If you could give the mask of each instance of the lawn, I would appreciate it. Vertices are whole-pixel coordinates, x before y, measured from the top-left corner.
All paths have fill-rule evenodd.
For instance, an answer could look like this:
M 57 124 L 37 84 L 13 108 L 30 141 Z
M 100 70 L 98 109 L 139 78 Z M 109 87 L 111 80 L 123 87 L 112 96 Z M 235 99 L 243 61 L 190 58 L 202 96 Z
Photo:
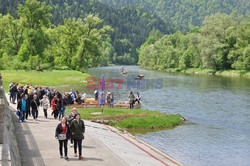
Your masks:
M 102 114 L 96 114 L 94 113 L 99 112 L 102 110 L 99 108 L 81 108 L 83 109 L 78 109 L 78 111 L 83 119 L 97 121 L 97 120 L 101 121 L 105 121 L 110 125 L 118 128 L 124 130 L 126 130 L 132 134 L 152 132 L 174 128 L 174 127 L 182 124 L 183 123 L 183 119 L 181 115 L 177 114 L 165 114 L 158 111 L 154 111 L 138 109 L 134 109 L 114 108 L 104 108 L 104 113 Z M 71 108 L 68 108 L 67 113 L 69 114 Z
M 90 76 L 90 75 L 86 73 L 82 73 L 78 71 L 68 70 L 56 70 L 39 72 L 35 71 L 31 71 L 17 70 L 19 71 L 11 70 L 0 70 L 0 72 L 3 78 L 3 86 L 6 92 L 8 89 L 8 85 L 13 81 L 17 82 L 21 84 L 26 84 L 48 86 L 52 86 L 73 85 L 86 85 L 86 78 Z

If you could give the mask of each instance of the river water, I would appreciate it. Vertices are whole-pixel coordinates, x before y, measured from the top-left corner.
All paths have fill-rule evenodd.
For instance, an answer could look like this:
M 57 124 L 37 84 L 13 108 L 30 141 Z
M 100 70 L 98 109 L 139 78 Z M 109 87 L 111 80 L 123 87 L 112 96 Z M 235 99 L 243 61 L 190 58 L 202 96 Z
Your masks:
M 145 109 L 157 110 L 168 113 L 178 113 L 187 118 L 189 120 L 183 125 L 170 130 L 151 133 L 143 135 L 136 135 L 141 139 L 150 144 L 160 149 L 185 165 L 192 166 L 209 166 L 213 165 L 217 166 L 232 165 L 232 166 L 239 165 L 250 165 L 250 80 L 242 78 L 232 78 L 209 75 L 200 75 L 177 73 L 171 73 L 146 70 L 142 69 L 137 66 L 127 66 L 128 75 L 122 75 L 117 71 L 122 66 L 112 66 L 108 67 L 93 68 L 88 71 L 91 75 L 99 78 L 102 73 L 107 78 L 121 78 L 125 80 L 123 89 L 110 90 L 115 93 L 116 100 L 127 100 L 128 92 L 126 78 L 134 77 L 138 74 L 144 74 L 146 79 L 163 79 L 163 87 L 146 89 L 132 89 L 136 92 L 139 91 L 142 96 L 142 108 Z M 93 96 L 93 90 L 88 90 L 89 96 Z

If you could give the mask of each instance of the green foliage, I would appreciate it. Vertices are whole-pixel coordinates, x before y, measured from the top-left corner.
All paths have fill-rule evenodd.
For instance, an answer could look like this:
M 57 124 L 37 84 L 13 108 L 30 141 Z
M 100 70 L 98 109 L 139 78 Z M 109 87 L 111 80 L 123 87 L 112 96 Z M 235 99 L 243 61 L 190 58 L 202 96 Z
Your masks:
M 52 14 L 51 20 L 54 25 L 60 25 L 65 24 L 65 19 L 77 18 L 84 19 L 83 17 L 91 13 L 96 16 L 102 19 L 102 26 L 106 25 L 110 25 L 114 31 L 111 35 L 110 39 L 111 47 L 115 47 L 105 50 L 113 50 L 106 59 L 105 57 L 95 58 L 103 61 L 99 64 L 104 65 L 109 62 L 102 62 L 107 59 L 112 63 L 137 64 L 138 59 L 138 52 L 137 50 L 140 46 L 146 39 L 149 33 L 152 29 L 159 29 L 163 33 L 169 33 L 173 32 L 173 27 L 169 21 L 165 21 L 159 17 L 146 10 L 136 6 L 125 6 L 122 8 L 116 9 L 105 4 L 98 0 L 89 1 L 89 0 L 76 1 L 60 0 L 62 1 L 54 0 L 40 0 L 41 2 L 45 2 L 51 6 L 51 10 Z M 3 3 L 7 6 L 0 7 L 0 12 L 6 15 L 6 11 L 10 11 L 11 15 L 17 16 L 16 7 L 19 2 L 21 5 L 24 0 L 5 0 L 9 3 Z M 65 56 L 59 59 L 62 64 L 60 65 L 66 65 L 71 66 L 72 58 L 65 58 Z M 43 10 L 36 10 L 34 6 L 34 18 L 37 19 L 39 15 L 44 16 Z M 78 57 L 74 57 L 75 63 L 79 61 L 80 55 L 84 52 L 78 51 Z M 23 10 L 23 8 L 19 6 L 19 12 L 24 11 L 28 14 L 30 13 L 28 10 Z M 70 51 L 62 50 L 68 55 Z M 29 6 L 37 4 L 33 1 Z M 29 26 L 33 27 L 36 25 L 32 24 Z M 66 40 L 66 42 L 71 42 L 71 40 Z M 28 1 L 28 5 L 31 1 L 31 0 Z M 73 53 L 76 50 L 72 50 Z M 95 61 L 91 61 L 92 64 Z M 107 55 L 106 52 L 103 54 Z M 50 24 L 48 20 L 46 21 Z
M 27 70 L 32 69 L 36 69 L 38 66 L 44 69 L 52 69 L 55 65 L 61 69 L 67 67 L 66 69 L 75 69 L 81 71 L 85 71 L 85 68 L 95 66 L 99 64 L 106 65 L 110 60 L 109 55 L 114 54 L 114 49 L 110 42 L 110 34 L 113 30 L 109 25 L 104 25 L 102 20 L 97 16 L 89 13 L 84 19 L 77 19 L 73 18 L 65 19 L 63 24 L 58 26 L 52 25 L 50 21 L 52 8 L 44 2 L 39 2 L 36 0 L 26 0 L 24 4 L 19 4 L 18 11 L 19 19 L 15 19 L 10 15 L 4 16 L 0 15 L 0 61 L 2 62 L 1 69 L 23 69 Z M 13 59 L 13 63 L 9 62 Z
M 153 42 L 147 42 L 153 40 L 151 35 L 146 42 L 141 46 L 139 60 L 139 64 L 144 68 L 164 70 L 171 68 L 177 68 L 181 70 L 185 70 L 189 68 L 202 68 L 216 70 L 234 69 L 241 70 L 250 70 L 250 51 L 249 47 L 250 37 L 250 18 L 244 20 L 240 17 L 234 14 L 228 15 L 218 13 L 205 18 L 202 28 L 194 28 L 189 33 L 185 34 L 177 32 L 172 35 L 166 35 Z
M 144 133 L 156 131 L 161 130 L 169 129 L 182 124 L 183 122 L 181 119 L 181 115 L 175 115 L 171 114 L 171 115 L 166 114 L 156 111 L 145 110 L 139 109 L 135 109 L 111 108 L 104 108 L 104 113 L 102 114 L 92 114 L 92 113 L 101 111 L 100 108 L 86 108 L 82 109 L 78 109 L 78 111 L 81 115 L 81 118 L 90 120 L 93 119 L 109 120 L 110 125 L 125 129 L 134 134 L 137 133 Z M 68 110 L 67 109 L 68 113 L 70 112 L 69 108 Z
M 140 6 L 140 8 L 147 10 L 165 20 L 172 23 L 176 29 L 187 32 L 194 27 L 203 25 L 202 23 L 206 16 L 209 16 L 219 12 L 228 14 L 235 13 L 246 16 L 249 14 L 250 8 L 250 1 L 246 0 L 239 0 L 241 1 L 235 0 L 159 0 L 155 1 L 149 0 L 133 0 L 135 1 L 129 0 L 100 0 L 100 1 L 118 9 L 127 6 Z

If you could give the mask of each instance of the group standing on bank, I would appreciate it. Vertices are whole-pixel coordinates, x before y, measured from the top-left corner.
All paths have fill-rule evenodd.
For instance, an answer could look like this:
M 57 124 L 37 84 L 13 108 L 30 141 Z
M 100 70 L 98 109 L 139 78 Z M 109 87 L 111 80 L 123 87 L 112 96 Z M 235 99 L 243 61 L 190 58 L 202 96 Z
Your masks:
M 82 140 L 84 139 L 85 127 L 84 122 L 81 118 L 76 108 L 73 108 L 70 114 L 67 117 L 65 113 L 66 106 L 70 105 L 75 103 L 80 104 L 85 102 L 87 98 L 85 92 L 82 93 L 82 96 L 77 90 L 76 92 L 72 90 L 71 92 L 62 94 L 54 89 L 50 89 L 49 87 L 33 87 L 28 84 L 24 85 L 24 86 L 14 82 L 9 85 L 9 99 L 11 103 L 16 104 L 17 100 L 17 114 L 19 118 L 20 123 L 28 119 L 31 115 L 36 122 L 37 120 L 39 111 L 39 107 L 42 107 L 44 113 L 44 117 L 48 119 L 48 114 L 47 110 L 51 107 L 54 118 L 55 119 L 59 118 L 60 122 L 57 126 L 55 132 L 55 138 L 58 139 L 59 145 L 60 158 L 65 158 L 65 160 L 68 160 L 68 140 L 70 140 L 70 147 L 74 147 L 74 157 L 79 157 L 79 161 L 83 159 L 82 152 Z M 136 103 L 137 101 L 139 105 L 141 97 L 138 91 L 135 96 L 131 90 L 128 97 L 128 101 L 130 105 L 130 109 L 134 108 L 135 101 Z M 114 101 L 114 94 L 108 90 L 106 94 L 106 101 L 109 107 L 113 107 Z M 95 100 L 98 100 L 98 90 L 95 90 L 94 93 Z

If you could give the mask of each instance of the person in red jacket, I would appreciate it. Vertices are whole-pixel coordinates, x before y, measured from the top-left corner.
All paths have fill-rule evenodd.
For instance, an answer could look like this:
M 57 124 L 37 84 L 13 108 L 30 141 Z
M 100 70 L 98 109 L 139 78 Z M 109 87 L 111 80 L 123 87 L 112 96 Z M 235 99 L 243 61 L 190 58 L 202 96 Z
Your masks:
M 57 96 L 54 96 L 54 97 L 51 102 L 51 106 L 53 111 L 51 115 L 55 114 L 54 115 L 54 117 L 56 120 L 58 116 L 57 103 L 58 101 Z

